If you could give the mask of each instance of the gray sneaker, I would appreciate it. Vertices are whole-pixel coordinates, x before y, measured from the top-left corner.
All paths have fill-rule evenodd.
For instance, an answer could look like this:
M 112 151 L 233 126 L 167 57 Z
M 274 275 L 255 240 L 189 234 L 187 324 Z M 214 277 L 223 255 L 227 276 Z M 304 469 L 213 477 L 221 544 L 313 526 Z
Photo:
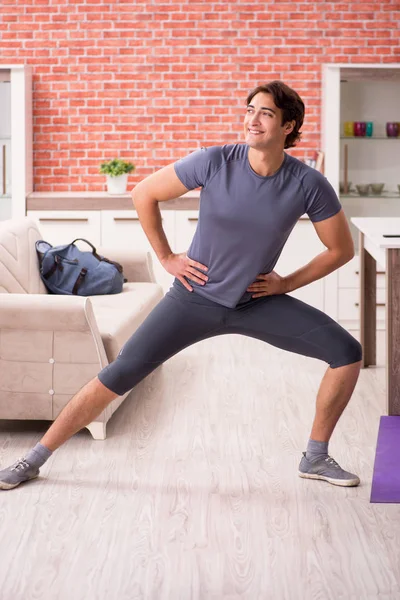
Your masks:
M 344 471 L 334 459 L 329 456 L 327 458 L 319 460 L 315 462 L 310 462 L 306 457 L 306 452 L 304 452 L 299 467 L 299 476 L 303 478 L 316 479 L 325 480 L 332 484 L 340 486 L 356 486 L 361 482 L 357 475 Z
M 21 483 L 38 477 L 39 473 L 39 469 L 30 465 L 23 457 L 7 468 L 0 471 L 0 489 L 7 490 L 11 489 L 17 486 Z

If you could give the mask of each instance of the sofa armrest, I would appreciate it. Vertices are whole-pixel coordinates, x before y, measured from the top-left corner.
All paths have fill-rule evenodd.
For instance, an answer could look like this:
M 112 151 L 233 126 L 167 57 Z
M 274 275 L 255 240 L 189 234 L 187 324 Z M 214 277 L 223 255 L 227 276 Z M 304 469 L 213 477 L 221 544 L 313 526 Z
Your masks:
M 153 267 L 153 259 L 151 253 L 143 250 L 109 247 L 97 247 L 97 253 L 109 259 L 120 263 L 123 267 L 124 275 L 129 282 L 149 282 L 156 283 Z
M 14 294 L 2 293 L 0 297 L 0 330 L 45 331 L 52 331 L 88 334 L 92 337 L 100 366 L 103 367 L 107 365 L 108 361 L 96 320 L 90 298 L 77 296 L 45 294 Z

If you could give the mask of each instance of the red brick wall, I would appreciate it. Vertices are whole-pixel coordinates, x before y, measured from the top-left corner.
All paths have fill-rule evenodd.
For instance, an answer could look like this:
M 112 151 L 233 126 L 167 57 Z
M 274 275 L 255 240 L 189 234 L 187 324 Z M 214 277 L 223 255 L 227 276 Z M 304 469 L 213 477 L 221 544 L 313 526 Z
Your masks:
M 281 79 L 298 91 L 306 103 L 306 117 L 303 129 L 303 142 L 292 153 L 298 157 L 310 156 L 320 141 L 321 64 L 327 62 L 355 63 L 400 62 L 400 2 L 396 0 L 369 3 L 333 2 L 206 2 L 95 0 L 2 0 L 0 11 L 0 64 L 27 62 L 34 67 L 33 109 L 34 113 L 34 173 L 35 191 L 98 191 L 104 189 L 104 176 L 98 174 L 98 163 L 116 157 L 132 160 L 137 170 L 129 179 L 129 185 L 194 150 L 199 145 L 215 145 L 242 141 L 242 123 L 246 95 L 256 85 L 275 78 Z

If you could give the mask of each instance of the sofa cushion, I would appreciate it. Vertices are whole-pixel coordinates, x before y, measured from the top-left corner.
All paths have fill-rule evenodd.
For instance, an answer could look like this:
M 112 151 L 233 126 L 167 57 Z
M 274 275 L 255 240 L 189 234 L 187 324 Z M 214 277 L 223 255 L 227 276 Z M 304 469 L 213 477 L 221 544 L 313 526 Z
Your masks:
M 121 348 L 148 315 L 164 296 L 163 290 L 159 284 L 147 282 L 133 282 L 124 284 L 122 294 L 90 296 L 94 313 L 109 362 L 115 360 Z
M 47 294 L 47 290 L 40 277 L 37 254 L 35 248 L 35 242 L 42 238 L 39 230 L 36 224 L 32 219 L 25 217 L 17 219 L 8 220 L 0 222 L 0 293 L 36 293 Z

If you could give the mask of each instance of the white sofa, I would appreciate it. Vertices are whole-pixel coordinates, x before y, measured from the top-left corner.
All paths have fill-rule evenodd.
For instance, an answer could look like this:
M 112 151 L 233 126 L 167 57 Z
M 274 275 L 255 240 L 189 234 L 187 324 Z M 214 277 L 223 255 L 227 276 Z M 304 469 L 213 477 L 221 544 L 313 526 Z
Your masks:
M 97 248 L 99 253 L 122 264 L 127 281 L 121 294 L 84 297 L 48 294 L 39 274 L 35 242 L 43 238 L 35 222 L 27 217 L 0 222 L 0 419 L 54 420 L 75 393 L 104 367 L 116 358 L 121 347 L 163 297 L 162 287 L 155 281 L 150 253 L 136 250 L 129 251 L 112 248 Z M 107 422 L 129 393 L 117 398 L 87 428 L 95 439 L 105 439 Z

